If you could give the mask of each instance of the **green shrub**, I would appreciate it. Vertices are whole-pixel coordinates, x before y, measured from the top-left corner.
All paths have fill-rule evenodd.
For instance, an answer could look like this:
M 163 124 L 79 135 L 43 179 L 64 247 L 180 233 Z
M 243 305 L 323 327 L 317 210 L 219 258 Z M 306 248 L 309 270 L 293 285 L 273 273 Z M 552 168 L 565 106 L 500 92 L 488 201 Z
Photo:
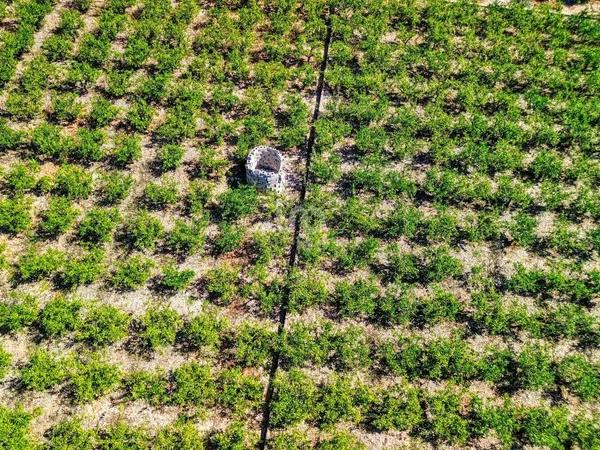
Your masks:
M 392 244 L 387 249 L 387 270 L 389 278 L 394 281 L 413 282 L 417 281 L 419 278 L 420 272 L 417 259 L 413 254 L 401 252 L 399 246 L 396 244 Z
M 429 242 L 439 242 L 448 243 L 452 242 L 457 238 L 459 233 L 458 226 L 458 221 L 455 214 L 444 209 L 438 210 L 437 214 L 429 219 L 426 223 L 425 233 Z
M 45 278 L 50 278 L 57 274 L 59 270 L 63 265 L 65 261 L 65 255 L 60 251 L 54 248 L 50 248 L 42 252 L 32 248 L 21 256 L 17 264 L 16 273 L 16 278 L 22 282 L 29 282 L 38 281 Z
M 356 240 L 351 241 L 344 247 L 340 247 L 336 253 L 336 263 L 341 270 L 348 271 L 357 268 L 365 268 L 374 262 L 378 250 L 379 244 L 378 240 L 372 237 L 368 237 L 361 240 Z
M 279 372 L 274 381 L 274 394 L 271 406 L 271 423 L 273 427 L 280 428 L 296 424 L 314 417 L 317 404 L 317 389 L 311 378 L 295 368 L 286 373 Z
M 95 432 L 92 430 L 86 430 L 82 425 L 80 419 L 69 419 L 60 422 L 52 427 L 47 434 L 47 446 L 48 450 L 93 450 L 95 443 Z
M 76 334 L 76 338 L 96 347 L 110 345 L 124 338 L 127 334 L 131 320 L 130 315 L 111 305 L 94 305 L 89 307 L 81 321 Z
M 78 361 L 74 372 L 70 377 L 72 391 L 75 402 L 79 404 L 84 404 L 100 397 L 112 390 L 118 385 L 121 379 L 121 374 L 118 366 L 107 363 L 97 354 L 94 354 L 83 357 Z
M 148 281 L 151 275 L 151 272 L 154 266 L 154 262 L 151 260 L 138 255 L 134 255 L 117 263 L 116 268 L 112 275 L 111 280 L 112 285 L 117 289 L 122 290 L 133 290 L 140 287 Z
M 364 330 L 357 326 L 351 326 L 338 331 L 331 336 L 331 342 L 330 342 L 332 353 L 330 358 L 333 364 L 340 370 L 351 370 L 368 367 L 371 363 L 370 354 L 370 348 Z
M 507 349 L 498 348 L 494 346 L 488 347 L 478 363 L 478 371 L 481 378 L 486 381 L 499 385 L 503 382 L 510 380 L 514 370 L 513 352 Z
M 80 257 L 74 257 L 67 259 L 64 265 L 62 273 L 60 275 L 60 284 L 67 288 L 73 288 L 79 286 L 90 284 L 98 280 L 103 274 L 105 270 L 105 253 L 99 249 L 93 249 Z
M 372 316 L 374 312 L 379 291 L 379 287 L 374 279 L 360 279 L 355 282 L 341 281 L 336 284 L 335 291 L 335 301 L 342 317 Z
M 182 160 L 185 153 L 185 149 L 178 145 L 172 144 L 168 144 L 160 148 L 157 157 L 157 164 L 162 172 L 166 172 L 175 169 L 181 165 Z
M 134 181 L 132 176 L 128 174 L 124 174 L 117 172 L 109 172 L 103 177 L 102 196 L 103 201 L 109 204 L 115 204 L 125 199 L 128 195 L 130 190 L 133 185 Z
M 270 359 L 275 344 L 275 333 L 263 326 L 244 322 L 237 331 L 235 339 L 235 354 L 238 361 L 245 366 L 265 366 Z
M 59 122 L 71 122 L 77 119 L 81 115 L 82 109 L 82 105 L 78 100 L 80 95 L 70 92 L 65 93 L 53 93 L 51 101 L 51 114 L 53 119 Z
M 177 202 L 179 199 L 179 194 L 177 186 L 173 179 L 165 179 L 158 183 L 152 182 L 147 184 L 144 190 L 143 197 L 144 202 L 150 209 L 162 209 Z
M 87 199 L 92 192 L 92 187 L 93 179 L 91 173 L 83 168 L 81 167 L 67 164 L 60 167 L 57 172 L 55 178 L 55 189 L 58 194 L 73 200 L 78 199 Z
M 120 215 L 117 209 L 113 209 L 91 208 L 86 214 L 79 225 L 78 232 L 79 238 L 85 243 L 89 245 L 100 245 L 110 241 L 113 233 L 120 219 Z
M 173 228 L 168 234 L 166 238 L 166 245 L 169 250 L 181 255 L 190 255 L 199 251 L 204 246 L 206 232 L 207 222 L 201 219 L 195 219 L 189 222 L 179 219 L 177 219 Z
M 442 320 L 455 320 L 461 309 L 461 305 L 457 299 L 452 293 L 445 291 L 440 288 L 435 288 L 433 295 L 423 300 L 421 307 L 421 312 L 423 316 L 423 320 L 428 324 L 434 324 L 439 322 Z
M 154 109 L 142 99 L 136 99 L 132 104 L 127 113 L 127 122 L 132 129 L 139 132 L 145 132 L 148 128 L 154 115 Z
M 12 166 L 9 171 L 5 174 L 4 178 L 7 186 L 13 194 L 19 195 L 34 189 L 37 183 L 37 174 L 39 171 L 39 165 L 33 161 L 26 164 L 18 163 Z
M 566 357 L 558 364 L 557 371 L 558 377 L 561 382 L 568 386 L 571 391 L 586 401 L 593 400 L 600 397 L 600 366 L 590 362 L 580 355 L 571 355 Z
M 357 401 L 355 397 L 357 396 L 356 389 L 348 378 L 338 377 L 336 376 L 319 390 L 317 403 L 318 407 L 318 420 L 319 424 L 326 427 L 341 422 L 353 422 L 357 423 L 361 418 L 361 412 L 357 405 Z
M 161 237 L 163 233 L 163 227 L 159 219 L 145 211 L 139 211 L 127 221 L 126 238 L 131 247 L 138 250 L 154 250 L 158 241 Z
M 6 199 L 0 200 L 0 232 L 15 234 L 25 231 L 31 223 L 31 200 L 27 198 L 17 197 L 12 199 Z
M 186 207 L 189 212 L 193 214 L 203 214 L 205 207 L 211 198 L 214 188 L 214 184 L 208 181 L 200 180 L 194 180 L 189 183 L 188 192 L 186 198 Z
M 245 236 L 245 228 L 237 225 L 225 222 L 221 222 L 219 225 L 219 235 L 214 240 L 214 247 L 219 254 L 227 253 L 235 250 L 239 248 L 243 241 Z
M 388 287 L 384 295 L 379 297 L 376 307 L 376 317 L 378 321 L 386 325 L 403 324 L 407 324 L 411 322 L 416 315 L 417 309 L 417 303 L 414 296 L 408 287 L 401 285 L 393 285 Z
M 183 329 L 184 338 L 187 344 L 196 349 L 207 347 L 215 349 L 219 348 L 222 342 L 223 332 L 229 328 L 229 324 L 226 318 L 218 316 L 215 311 L 208 309 L 209 310 L 203 311 L 187 323 Z
M 33 416 L 19 407 L 12 409 L 4 406 L 0 406 L 0 448 L 8 450 L 32 450 L 36 448 L 34 441 L 30 434 L 30 424 Z
M 401 337 L 393 341 L 383 342 L 379 349 L 379 356 L 385 369 L 397 375 L 407 376 L 412 379 L 416 377 L 420 376 L 421 362 L 425 358 L 423 346 L 420 338 L 412 337 Z
M 260 380 L 255 376 L 244 374 L 240 368 L 231 368 L 220 372 L 217 383 L 219 389 L 218 398 L 219 403 L 229 409 L 237 413 L 243 414 L 250 410 L 259 406 L 263 397 L 263 386 Z
M 517 214 L 509 225 L 508 229 L 511 237 L 518 245 L 528 247 L 535 243 L 537 238 L 536 233 L 536 229 L 537 223 L 535 218 L 523 212 L 516 213 Z
M 367 446 L 361 442 L 354 436 L 348 432 L 340 431 L 334 433 L 333 436 L 323 440 L 320 440 L 316 448 L 319 450 L 366 450 Z
M 457 277 L 463 273 L 463 268 L 460 260 L 452 256 L 449 251 L 448 247 L 443 246 L 439 247 L 430 247 L 426 249 L 424 256 L 424 263 L 426 274 L 426 279 L 431 282 L 440 282 L 447 278 L 453 277 Z
M 182 325 L 182 319 L 176 311 L 169 308 L 149 308 L 141 319 L 142 330 L 139 334 L 142 341 L 145 345 L 154 350 L 158 348 L 173 345 L 175 341 L 178 332 Z
M 53 387 L 61 383 L 66 378 L 67 374 L 65 368 L 64 362 L 47 351 L 43 349 L 38 349 L 33 352 L 27 365 L 21 371 L 21 381 L 25 388 L 38 391 L 43 391 Z
M 182 365 L 173 371 L 174 390 L 171 397 L 174 404 L 185 406 L 201 406 L 208 407 L 214 404 L 217 395 L 216 384 L 211 372 L 210 367 L 193 362 L 189 362 Z
M 119 108 L 111 103 L 110 101 L 101 96 L 99 96 L 93 99 L 89 119 L 90 125 L 95 128 L 99 127 L 103 127 L 111 123 L 117 116 L 119 112 Z
M 205 441 L 202 434 L 197 430 L 193 423 L 176 423 L 160 430 L 157 434 L 154 445 L 157 450 L 175 450 L 179 449 L 192 450 L 205 450 Z
M 156 406 L 166 404 L 169 399 L 168 384 L 167 380 L 161 372 L 155 373 L 140 371 L 129 374 L 124 381 L 124 385 L 128 398 L 135 400 L 145 400 L 151 405 Z
M 0 381 L 6 375 L 10 367 L 12 357 L 10 353 L 5 350 L 0 346 Z
M 136 136 L 122 135 L 118 135 L 115 139 L 115 146 L 112 155 L 114 163 L 120 167 L 125 167 L 138 160 L 141 158 L 142 151 L 140 138 Z
M 523 431 L 526 442 L 534 446 L 544 447 L 556 450 L 566 448 L 569 436 L 568 412 L 566 408 L 554 408 L 550 409 L 540 408 L 532 408 L 527 410 L 523 422 Z
M 256 447 L 255 437 L 250 434 L 246 429 L 243 423 L 239 422 L 233 422 L 223 430 L 214 433 L 208 438 L 209 448 L 217 450 L 239 450 L 248 449 Z
M 574 418 L 571 422 L 571 436 L 574 442 L 582 449 L 596 449 L 600 444 L 600 427 L 595 418 L 587 418 L 581 415 Z
M 530 169 L 536 179 L 545 179 L 556 180 L 560 178 L 563 168 L 562 159 L 558 153 L 544 150 L 537 154 L 535 158 L 530 165 Z
M 451 379 L 460 382 L 471 378 L 476 374 L 477 366 L 477 361 L 473 349 L 459 336 L 454 336 L 451 338 L 438 338 L 428 343 L 425 351 L 421 369 L 426 377 L 434 380 L 443 379 Z
M 234 189 L 230 189 L 220 196 L 219 200 L 221 215 L 224 220 L 229 221 L 234 221 L 240 219 L 253 213 L 257 210 L 259 202 L 257 191 L 253 187 L 247 186 L 243 186 Z
M 377 232 L 380 225 L 372 211 L 377 208 L 375 204 L 368 204 L 364 201 L 356 197 L 351 197 L 345 203 L 341 204 L 335 215 L 335 230 L 341 235 L 347 237 L 354 237 L 361 234 L 368 235 Z
M 210 270 L 205 274 L 206 290 L 211 297 L 225 304 L 231 302 L 238 289 L 237 285 L 240 274 L 240 270 L 225 263 L 224 263 Z
M 552 362 L 549 353 L 545 348 L 538 346 L 526 346 L 520 353 L 517 358 L 517 375 L 522 386 L 527 389 L 539 390 L 553 385 L 554 381 L 554 372 L 552 368 Z
M 74 207 L 69 199 L 62 197 L 50 197 L 48 207 L 41 215 L 41 221 L 39 227 L 40 233 L 45 236 L 53 237 L 63 233 L 69 230 L 79 214 L 78 210 Z
M 46 304 L 42 310 L 39 317 L 40 329 L 43 334 L 48 337 L 60 337 L 69 332 L 75 331 L 78 327 L 79 323 L 79 312 L 82 306 L 82 302 L 77 299 L 69 300 L 63 296 L 57 296 Z
M 287 430 L 270 437 L 267 448 L 270 450 L 308 450 L 312 448 L 311 442 L 306 433 L 300 430 Z M 334 449 L 338 449 L 338 447 L 333 447 Z
M 12 333 L 17 332 L 33 323 L 38 318 L 38 302 L 36 298 L 29 294 L 13 291 L 8 296 L 4 297 L 0 303 L 0 333 Z
M 428 431 L 436 442 L 465 445 L 471 436 L 471 431 L 469 425 L 469 419 L 462 414 L 462 396 L 449 390 L 444 390 L 427 397 L 427 409 L 429 418 L 428 423 Z
M 298 270 L 294 270 L 290 275 L 288 282 L 289 295 L 288 298 L 288 310 L 291 312 L 299 312 L 309 307 L 323 303 L 327 300 L 328 292 L 324 280 L 314 273 L 303 273 Z
M 98 439 L 98 449 L 122 449 L 126 448 L 141 449 L 150 449 L 151 441 L 148 431 L 144 428 L 130 425 L 121 419 L 119 421 L 102 430 L 99 434 Z
M 166 291 L 173 292 L 181 291 L 187 288 L 196 276 L 195 272 L 189 269 L 179 270 L 173 264 L 166 266 L 163 270 L 162 276 L 159 283 L 160 288 Z
M 99 161 L 104 157 L 104 150 L 102 147 L 106 139 L 106 134 L 100 130 L 91 130 L 84 128 L 79 128 L 77 132 L 77 142 L 75 146 L 72 150 L 70 156 L 76 159 L 87 163 Z
M 424 420 L 424 413 L 420 401 L 420 397 L 418 389 L 405 382 L 391 388 L 379 391 L 375 399 L 369 406 L 367 417 L 367 422 L 376 430 L 381 431 L 394 430 L 410 432 L 421 425 Z

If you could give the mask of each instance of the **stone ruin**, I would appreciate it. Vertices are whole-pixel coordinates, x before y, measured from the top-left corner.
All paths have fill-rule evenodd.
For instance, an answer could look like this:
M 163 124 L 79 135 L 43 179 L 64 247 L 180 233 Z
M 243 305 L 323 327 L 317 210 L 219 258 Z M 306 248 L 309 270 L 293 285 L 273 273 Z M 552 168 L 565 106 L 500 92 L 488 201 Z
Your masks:
M 278 192 L 282 191 L 284 184 L 283 157 L 279 151 L 272 147 L 260 145 L 252 149 L 249 154 L 246 161 L 246 174 L 247 182 L 260 190 L 274 190 Z

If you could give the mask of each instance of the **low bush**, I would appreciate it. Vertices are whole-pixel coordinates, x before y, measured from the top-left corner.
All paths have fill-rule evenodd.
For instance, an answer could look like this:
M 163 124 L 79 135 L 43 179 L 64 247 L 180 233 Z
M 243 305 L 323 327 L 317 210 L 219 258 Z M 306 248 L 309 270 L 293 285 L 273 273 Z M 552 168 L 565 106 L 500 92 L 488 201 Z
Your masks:
M 12 333 L 17 332 L 33 323 L 38 318 L 38 301 L 34 296 L 21 292 L 13 291 L 8 296 L 4 297 L 0 303 L 0 333 Z
M 134 255 L 117 263 L 110 281 L 115 288 L 121 290 L 133 290 L 139 288 L 149 280 L 154 264 L 155 263 L 151 260 L 138 255 Z
M 145 345 L 153 350 L 174 344 L 177 334 L 183 323 L 181 318 L 175 310 L 168 308 L 149 308 L 141 319 L 142 329 L 139 334 L 140 338 Z
M 34 416 L 21 408 L 23 407 L 10 408 L 6 406 L 0 406 L 0 448 L 8 450 L 27 450 L 36 448 L 35 443 L 30 433 L 30 424 Z
M 117 387 L 121 379 L 121 374 L 119 368 L 115 365 L 106 362 L 97 354 L 93 354 L 80 358 L 75 367 L 74 373 L 70 375 L 70 380 L 74 401 L 79 404 L 84 404 L 90 401 L 98 398 L 106 394 Z
M 151 405 L 156 406 L 165 404 L 169 401 L 168 382 L 164 375 L 160 372 L 155 373 L 140 371 L 129 374 L 124 380 L 124 385 L 128 398 L 132 400 L 145 400 Z
M 13 194 L 21 195 L 35 188 L 37 183 L 37 175 L 39 171 L 39 164 L 33 161 L 26 164 L 18 163 L 12 166 L 8 172 L 3 176 L 7 187 Z
M 154 109 L 142 99 L 137 99 L 132 104 L 127 113 L 127 122 L 132 129 L 138 132 L 145 132 L 148 128 L 154 115 Z
M 258 407 L 263 397 L 263 386 L 260 380 L 256 377 L 248 374 L 244 374 L 240 368 L 227 369 L 221 372 L 217 380 L 217 384 L 219 392 L 217 397 L 220 404 L 233 411 L 239 414 L 245 414 L 248 410 L 253 409 Z
M 103 177 L 102 192 L 102 198 L 105 203 L 110 204 L 115 204 L 125 199 L 129 193 L 134 181 L 131 175 L 113 171 L 108 173 Z
M 78 340 L 85 341 L 91 346 L 98 347 L 110 345 L 122 339 L 127 335 L 131 319 L 129 314 L 111 305 L 92 305 L 86 311 L 77 330 L 76 337 Z
M 432 395 L 428 396 L 426 400 L 426 409 L 429 417 L 427 433 L 438 443 L 447 443 L 459 445 L 465 445 L 471 436 L 471 431 L 468 417 L 462 411 L 463 398 L 460 394 L 449 390 L 445 390 Z
M 520 353 L 517 358 L 517 375 L 521 385 L 526 389 L 539 390 L 552 386 L 554 383 L 555 375 L 552 366 L 552 361 L 546 348 L 538 346 L 526 346 Z
M 54 248 L 50 248 L 42 252 L 32 248 L 19 258 L 16 269 L 15 277 L 21 282 L 32 282 L 50 278 L 57 274 L 62 267 L 65 261 L 65 255 L 60 251 Z
M 94 450 L 96 441 L 95 443 L 96 434 L 94 430 L 88 430 L 83 427 L 79 419 L 70 419 L 59 422 L 47 431 L 47 448 L 50 450 L 66 450 L 70 449 L 87 450 Z
M 271 423 L 273 427 L 278 428 L 286 427 L 292 425 L 314 418 L 317 407 L 317 389 L 312 379 L 297 369 L 293 369 L 286 373 L 280 372 L 274 380 L 274 394 L 271 406 Z
M 244 240 L 245 232 L 245 228 L 237 225 L 224 222 L 219 223 L 219 235 L 214 240 L 214 249 L 220 254 L 231 252 L 239 248 Z
M 460 303 L 452 293 L 436 288 L 430 297 L 423 299 L 421 306 L 421 312 L 423 319 L 426 324 L 435 324 L 443 320 L 455 320 L 461 309 Z
M 110 101 L 101 96 L 97 96 L 92 102 L 91 111 L 89 117 L 89 123 L 93 128 L 103 127 L 111 123 L 117 116 L 119 112 L 119 108 L 111 103 Z
M 351 422 L 358 423 L 361 418 L 361 411 L 357 404 L 357 389 L 348 378 L 340 377 L 336 376 L 319 390 L 317 403 L 318 407 L 318 421 L 321 426 L 328 427 L 340 422 Z
M 74 288 L 79 286 L 91 284 L 99 279 L 105 273 L 105 253 L 100 249 L 93 249 L 80 257 L 73 257 L 66 260 L 62 272 L 59 276 L 59 280 L 61 285 L 66 288 Z
M 402 383 L 390 389 L 378 391 L 373 401 L 369 405 L 367 413 L 367 422 L 376 430 L 381 431 L 394 430 L 410 432 L 421 425 L 424 420 L 424 413 L 420 401 L 420 393 L 418 389 L 409 385 L 408 383 Z
M 126 240 L 132 248 L 139 250 L 154 250 L 158 241 L 162 235 L 164 230 L 161 221 L 151 214 L 145 211 L 139 211 L 127 221 L 127 226 L 125 234 Z
M 210 297 L 217 300 L 222 303 L 226 304 L 232 301 L 234 296 L 238 290 L 237 286 L 240 274 L 239 268 L 233 267 L 223 262 L 222 264 L 208 271 L 205 275 L 206 289 Z
M 236 359 L 244 366 L 254 366 L 256 367 L 265 366 L 272 356 L 273 349 L 276 344 L 276 337 L 274 332 L 266 327 L 245 322 L 238 328 L 235 338 L 235 351 Z
M 229 328 L 229 324 L 226 318 L 218 316 L 216 312 L 208 308 L 190 320 L 183 328 L 183 335 L 186 343 L 193 348 L 198 349 L 205 347 L 216 349 L 221 346 L 223 338 L 223 333 Z
M 90 130 L 86 128 L 79 128 L 77 132 L 77 140 L 75 146 L 70 152 L 70 156 L 78 161 L 87 163 L 99 161 L 104 157 L 104 150 L 102 146 L 106 139 L 106 134 L 100 130 Z
M 171 397 L 172 402 L 177 405 L 188 406 L 201 406 L 208 407 L 214 404 L 217 397 L 216 383 L 211 373 L 210 367 L 193 362 L 189 362 L 182 365 L 173 371 L 173 376 L 174 390 Z
M 160 182 L 151 182 L 146 185 L 143 195 L 143 202 L 151 209 L 163 209 L 175 203 L 179 200 L 179 192 L 176 183 L 170 179 L 165 179 Z
M 38 391 L 43 391 L 56 386 L 65 380 L 67 373 L 64 361 L 60 359 L 43 349 L 37 349 L 32 354 L 26 366 L 22 368 L 20 380 L 25 388 Z
M 182 160 L 185 153 L 185 149 L 178 145 L 168 144 L 160 148 L 158 152 L 157 158 L 157 162 L 158 166 L 162 172 L 166 172 L 175 169 L 181 165 Z
M 294 270 L 290 275 L 288 281 L 289 296 L 288 297 L 288 310 L 292 312 L 299 312 L 309 307 L 316 305 L 325 303 L 329 294 L 325 282 L 321 277 L 314 273 L 303 273 L 298 270 Z
M 369 317 L 373 315 L 376 306 L 376 302 L 379 292 L 379 287 L 374 279 L 361 279 L 354 282 L 345 281 L 341 281 L 336 284 L 335 291 L 335 302 L 342 317 L 356 317 L 365 316 Z
M 68 93 L 53 93 L 51 100 L 51 115 L 52 119 L 58 122 L 71 122 L 77 119 L 81 114 L 83 109 L 81 104 L 78 100 L 80 96 L 75 93 L 66 92 Z
M 39 226 L 40 234 L 50 237 L 54 237 L 69 230 L 77 218 L 79 214 L 78 210 L 74 207 L 68 198 L 60 197 L 51 197 L 49 200 L 48 208 L 40 214 L 41 220 Z
M 140 138 L 136 136 L 118 135 L 115 139 L 115 146 L 112 152 L 112 157 L 115 164 L 120 167 L 126 167 L 141 158 L 142 151 Z
M 430 247 L 426 249 L 424 256 L 425 276 L 428 281 L 433 282 L 440 282 L 447 278 L 453 277 L 457 277 L 463 273 L 463 268 L 460 260 L 451 255 L 448 247 L 443 246 L 439 247 Z
M 110 241 L 113 233 L 120 219 L 119 211 L 115 209 L 91 208 L 86 214 L 79 225 L 78 232 L 78 237 L 86 244 L 94 246 L 100 245 Z
M 523 420 L 523 431 L 526 441 L 533 446 L 537 446 L 554 449 L 561 449 L 566 447 L 569 439 L 569 433 L 568 412 L 566 408 L 558 408 L 546 409 L 541 407 L 528 409 Z
M 178 270 L 175 265 L 166 265 L 163 271 L 161 278 L 159 282 L 159 287 L 165 291 L 174 292 L 182 291 L 188 287 L 195 277 L 196 273 L 190 269 Z
M 590 362 L 581 355 L 570 355 L 561 360 L 557 367 L 557 371 L 558 379 L 568 387 L 576 395 L 587 401 L 591 401 L 600 397 L 600 366 Z
M 20 233 L 26 230 L 31 225 L 31 199 L 20 197 L 10 199 L 4 199 L 0 200 L 0 232 L 14 234 Z
M 0 381 L 7 374 L 9 369 L 11 365 L 11 360 L 12 358 L 10 353 L 5 350 L 0 345 Z
M 236 188 L 227 190 L 219 199 L 221 216 L 225 221 L 234 221 L 240 219 L 253 213 L 257 210 L 259 202 L 257 190 L 252 187 L 246 186 Z
M 55 184 L 54 188 L 57 193 L 72 200 L 85 199 L 89 197 L 92 192 L 93 179 L 91 173 L 83 168 L 78 166 L 66 164 L 59 168 L 55 176 Z
M 67 333 L 75 331 L 78 327 L 80 322 L 79 317 L 79 312 L 82 306 L 82 302 L 77 299 L 70 300 L 62 296 L 58 296 L 46 303 L 39 316 L 39 323 L 41 332 L 47 337 L 59 337 L 63 336 Z
M 177 219 L 174 226 L 171 231 L 167 233 L 166 241 L 166 245 L 169 250 L 180 255 L 189 255 L 194 254 L 202 249 L 205 241 L 207 222 L 202 219 L 194 219 L 190 221 L 186 221 L 181 219 Z

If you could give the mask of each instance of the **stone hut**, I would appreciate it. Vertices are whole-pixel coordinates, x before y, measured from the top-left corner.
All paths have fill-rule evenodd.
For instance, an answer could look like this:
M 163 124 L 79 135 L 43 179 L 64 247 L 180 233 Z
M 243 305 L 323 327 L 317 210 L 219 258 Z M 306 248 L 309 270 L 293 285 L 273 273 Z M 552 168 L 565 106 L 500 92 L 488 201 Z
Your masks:
M 282 191 L 284 184 L 283 157 L 279 151 L 272 147 L 260 145 L 252 149 L 249 154 L 246 161 L 246 174 L 247 182 L 260 190 L 274 190 L 278 192 Z

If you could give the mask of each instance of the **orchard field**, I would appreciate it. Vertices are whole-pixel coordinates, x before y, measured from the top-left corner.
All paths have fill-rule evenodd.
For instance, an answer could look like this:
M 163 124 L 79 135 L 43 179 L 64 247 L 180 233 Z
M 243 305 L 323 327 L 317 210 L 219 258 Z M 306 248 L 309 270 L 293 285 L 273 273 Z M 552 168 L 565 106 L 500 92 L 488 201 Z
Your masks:
M 435 0 L 274 0 L 0 0 L 0 450 L 217 449 L 355 449 L 512 448 L 600 449 L 600 24 L 597 5 L 450 2 Z M 283 193 L 260 192 L 245 182 L 244 162 L 251 148 L 267 143 L 284 153 L 287 181 Z

